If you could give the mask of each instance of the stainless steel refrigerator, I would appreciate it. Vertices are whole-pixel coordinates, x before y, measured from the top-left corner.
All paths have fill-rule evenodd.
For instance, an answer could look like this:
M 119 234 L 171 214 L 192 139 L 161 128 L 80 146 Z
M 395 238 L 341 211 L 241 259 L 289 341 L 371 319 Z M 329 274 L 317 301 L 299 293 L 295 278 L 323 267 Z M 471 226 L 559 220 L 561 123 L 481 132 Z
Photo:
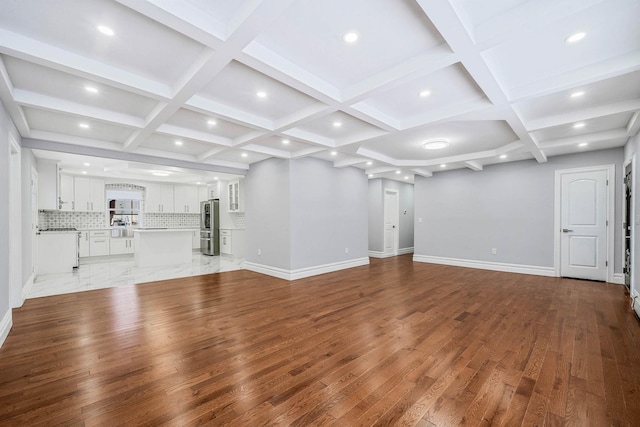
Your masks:
M 219 199 L 212 199 L 201 202 L 200 243 L 201 252 L 206 255 L 215 256 L 220 255 L 220 243 L 219 220 Z

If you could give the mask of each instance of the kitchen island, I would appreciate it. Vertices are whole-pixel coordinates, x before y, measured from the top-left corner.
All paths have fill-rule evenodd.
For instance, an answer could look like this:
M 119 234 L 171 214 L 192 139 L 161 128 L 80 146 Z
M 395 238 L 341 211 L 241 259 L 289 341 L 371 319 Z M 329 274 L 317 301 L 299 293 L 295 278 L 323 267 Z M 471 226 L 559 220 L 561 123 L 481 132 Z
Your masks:
M 134 239 L 135 243 L 134 262 L 136 266 L 145 267 L 161 266 L 192 263 L 192 247 L 193 231 L 188 229 L 150 228 L 148 229 L 134 229 Z

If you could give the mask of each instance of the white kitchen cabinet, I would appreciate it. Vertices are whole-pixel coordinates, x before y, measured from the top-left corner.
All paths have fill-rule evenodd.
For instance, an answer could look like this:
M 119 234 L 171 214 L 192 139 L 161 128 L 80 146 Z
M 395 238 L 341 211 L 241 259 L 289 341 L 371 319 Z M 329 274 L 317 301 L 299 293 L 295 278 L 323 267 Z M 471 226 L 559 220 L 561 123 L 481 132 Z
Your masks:
M 243 179 L 236 179 L 228 182 L 227 188 L 228 192 L 227 196 L 228 200 L 228 212 L 233 212 L 235 213 L 244 212 L 244 208 Z
M 222 254 L 226 254 L 231 255 L 232 253 L 232 235 L 231 230 L 220 230 L 220 253 Z
M 145 212 L 150 213 L 173 213 L 174 209 L 174 190 L 173 185 L 167 184 L 148 183 L 146 186 L 145 205 Z
M 56 210 L 60 209 L 59 204 L 59 167 L 57 161 L 45 160 L 37 160 L 38 182 L 38 210 Z
M 74 182 L 74 210 L 78 211 L 101 212 L 105 212 L 105 184 L 103 179 L 97 178 L 91 178 L 75 177 Z
M 123 254 L 127 254 L 134 253 L 134 238 L 129 238 L 120 237 L 118 238 L 111 238 L 110 245 L 110 255 Z
M 61 211 L 74 211 L 74 177 L 70 175 L 64 174 L 60 174 L 60 189 L 59 206 Z
M 90 233 L 90 243 L 89 241 L 90 249 L 90 255 L 95 256 L 110 255 L 110 230 L 91 230 Z
M 86 257 L 90 256 L 90 232 L 86 230 L 84 231 L 80 231 L 79 246 L 79 256 L 82 257 Z
M 200 185 L 197 187 L 198 191 L 198 202 L 209 200 L 209 193 L 208 186 L 204 185 Z
M 191 185 L 175 185 L 173 190 L 174 196 L 174 213 L 200 213 L 199 200 L 198 187 Z
M 192 249 L 200 249 L 200 231 L 199 229 L 195 229 L 193 230 L 192 241 Z

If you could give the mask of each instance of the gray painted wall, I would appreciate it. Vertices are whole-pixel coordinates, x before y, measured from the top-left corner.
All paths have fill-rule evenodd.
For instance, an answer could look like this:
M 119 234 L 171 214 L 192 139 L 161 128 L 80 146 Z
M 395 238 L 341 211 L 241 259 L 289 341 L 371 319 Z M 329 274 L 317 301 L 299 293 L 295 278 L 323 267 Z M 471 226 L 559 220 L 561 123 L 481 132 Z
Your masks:
M 250 262 L 288 270 L 291 270 L 290 191 L 290 166 L 288 160 L 276 159 L 269 159 L 264 161 L 252 164 L 245 180 L 245 259 Z M 261 250 L 261 256 L 256 253 Z
M 414 187 L 412 184 L 385 179 L 373 179 L 369 181 L 369 198 L 368 202 L 369 220 L 369 243 L 368 247 L 370 251 L 384 252 L 384 191 L 387 189 L 397 190 L 399 198 L 399 249 L 412 248 L 414 245 Z
M 32 166 L 36 169 L 36 160 L 31 149 L 22 147 L 21 152 L 21 170 L 22 218 L 22 281 L 23 287 L 31 276 L 33 263 L 32 254 L 31 221 L 32 200 L 31 199 L 31 170 Z
M 437 173 L 431 178 L 416 177 L 415 188 L 415 254 L 420 255 L 547 267 L 554 267 L 554 183 L 556 170 L 598 165 L 615 164 L 616 171 L 615 202 L 615 273 L 622 272 L 621 241 L 621 221 L 623 148 L 612 149 L 550 158 L 547 163 L 540 164 L 533 160 L 500 164 L 486 167 L 483 171 L 458 170 Z M 497 248 L 497 255 L 491 255 L 491 248 Z M 420 218 L 424 219 L 422 223 L 416 222 Z
M 332 163 L 311 158 L 290 161 L 291 181 L 291 233 L 292 261 L 291 266 L 293 270 L 360 258 L 367 257 L 368 235 L 367 178 L 362 170 L 354 168 L 335 168 Z M 344 253 L 347 247 L 350 253 Z
M 367 256 L 367 177 L 362 171 L 354 168 L 334 168 L 331 163 L 316 159 L 283 160 L 279 159 L 269 159 L 252 165 L 245 179 L 246 261 L 287 270 L 292 270 L 323 265 Z M 349 253 L 345 254 L 345 248 L 349 248 Z M 262 255 L 256 254 L 259 248 Z

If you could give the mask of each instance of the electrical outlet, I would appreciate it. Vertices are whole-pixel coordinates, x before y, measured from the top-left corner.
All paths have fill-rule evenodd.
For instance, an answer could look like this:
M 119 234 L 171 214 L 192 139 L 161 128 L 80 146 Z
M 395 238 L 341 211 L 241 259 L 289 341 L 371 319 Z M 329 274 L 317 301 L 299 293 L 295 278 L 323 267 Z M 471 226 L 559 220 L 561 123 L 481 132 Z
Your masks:
M 257 252 L 258 256 L 261 256 L 261 249 L 258 249 Z
M 349 248 L 347 248 L 349 247 L 345 248 L 345 254 L 348 254 L 349 252 Z
M 497 253 L 497 248 L 492 248 L 491 254 L 492 253 L 494 255 L 498 254 Z

